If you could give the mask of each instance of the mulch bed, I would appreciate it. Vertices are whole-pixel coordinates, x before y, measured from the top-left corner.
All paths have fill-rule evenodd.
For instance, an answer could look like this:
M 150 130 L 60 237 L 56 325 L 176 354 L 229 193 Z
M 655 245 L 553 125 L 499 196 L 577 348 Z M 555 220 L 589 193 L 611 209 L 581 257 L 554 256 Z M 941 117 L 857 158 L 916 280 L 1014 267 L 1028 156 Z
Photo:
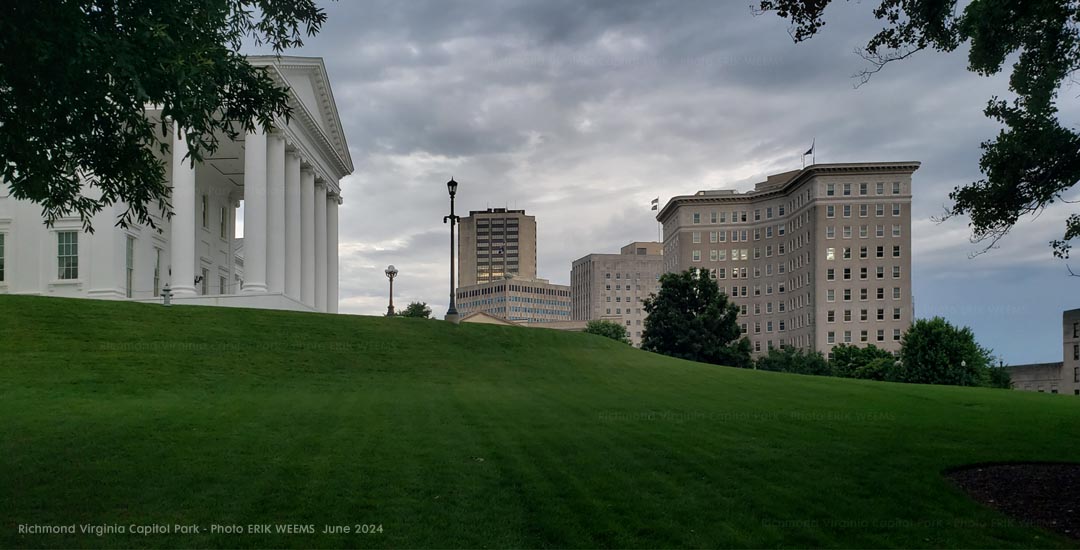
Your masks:
M 1019 521 L 1036 525 L 1080 541 L 1080 463 L 1003 463 L 978 465 L 949 471 L 944 474 L 975 499 Z

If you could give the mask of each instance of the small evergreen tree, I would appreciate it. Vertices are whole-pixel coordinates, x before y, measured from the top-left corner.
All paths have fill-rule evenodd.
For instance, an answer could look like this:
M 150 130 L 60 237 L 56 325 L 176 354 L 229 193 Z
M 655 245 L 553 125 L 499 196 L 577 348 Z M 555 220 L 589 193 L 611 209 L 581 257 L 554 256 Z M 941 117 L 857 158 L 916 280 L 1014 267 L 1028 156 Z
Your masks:
M 406 308 L 398 313 L 397 316 L 403 317 L 418 318 L 426 319 L 431 318 L 432 310 L 425 302 L 411 302 Z

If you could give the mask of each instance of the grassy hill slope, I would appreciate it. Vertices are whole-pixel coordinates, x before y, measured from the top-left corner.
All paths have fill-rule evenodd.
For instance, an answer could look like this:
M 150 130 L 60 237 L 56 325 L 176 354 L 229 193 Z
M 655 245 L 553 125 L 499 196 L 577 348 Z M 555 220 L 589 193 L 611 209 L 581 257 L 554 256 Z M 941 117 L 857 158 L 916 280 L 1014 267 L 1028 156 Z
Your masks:
M 1015 523 L 969 500 L 939 474 L 947 467 L 990 460 L 1080 460 L 1080 400 L 1071 396 L 878 383 L 739 370 L 670 359 L 585 334 L 416 320 L 0 296 L 0 546 L 456 547 L 877 546 L 924 547 L 1075 546 L 1066 539 Z M 179 524 L 198 523 L 201 534 L 19 535 L 19 524 Z M 381 534 L 209 534 L 210 525 L 288 524 L 383 526 Z

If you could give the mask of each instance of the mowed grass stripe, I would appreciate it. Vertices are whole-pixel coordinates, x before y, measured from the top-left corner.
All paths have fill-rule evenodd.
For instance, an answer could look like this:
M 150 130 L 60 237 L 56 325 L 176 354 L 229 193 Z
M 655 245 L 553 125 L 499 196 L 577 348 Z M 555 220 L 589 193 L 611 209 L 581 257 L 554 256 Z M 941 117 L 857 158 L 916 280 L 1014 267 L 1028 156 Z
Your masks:
M 591 335 L 497 326 L 454 326 L 432 321 L 0 296 L 0 488 L 0 546 L 33 547 L 482 547 L 804 547 L 1076 547 L 1074 541 L 1014 523 L 968 499 L 940 476 L 942 469 L 967 463 L 998 460 L 1080 460 L 1080 399 L 997 390 L 914 386 L 747 371 L 687 362 L 638 351 Z M 385 531 L 375 535 L 19 536 L 17 524 L 246 523 L 381 524 Z

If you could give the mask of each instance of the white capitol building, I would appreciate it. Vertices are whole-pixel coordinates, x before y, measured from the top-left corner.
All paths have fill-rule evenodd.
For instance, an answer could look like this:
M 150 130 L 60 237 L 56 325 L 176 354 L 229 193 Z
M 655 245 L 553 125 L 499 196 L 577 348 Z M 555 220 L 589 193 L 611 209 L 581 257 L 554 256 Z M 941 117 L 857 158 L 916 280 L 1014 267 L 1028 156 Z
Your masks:
M 220 135 L 220 148 L 201 163 L 181 162 L 187 152 L 186 142 L 172 134 L 171 158 L 163 158 L 175 216 L 171 219 L 155 218 L 162 231 L 136 225 L 120 229 L 114 223 L 125 208 L 121 203 L 105 209 L 91 220 L 96 233 L 84 233 L 78 216 L 60 219 L 51 228 L 44 225 L 39 205 L 14 199 L 5 185 L 0 184 L 0 293 L 161 302 L 161 292 L 168 284 L 175 303 L 336 312 L 338 301 L 338 207 L 342 201 L 341 179 L 354 170 L 323 62 L 320 58 L 257 56 L 248 58 L 253 65 L 266 67 L 274 79 L 289 88 L 293 113 L 290 121 L 278 120 L 269 132 L 249 133 L 239 142 Z M 237 212 L 243 200 L 243 239 L 237 239 Z M 148 116 L 158 118 L 161 112 L 149 110 Z M 159 215 L 157 206 L 151 206 L 152 215 Z

